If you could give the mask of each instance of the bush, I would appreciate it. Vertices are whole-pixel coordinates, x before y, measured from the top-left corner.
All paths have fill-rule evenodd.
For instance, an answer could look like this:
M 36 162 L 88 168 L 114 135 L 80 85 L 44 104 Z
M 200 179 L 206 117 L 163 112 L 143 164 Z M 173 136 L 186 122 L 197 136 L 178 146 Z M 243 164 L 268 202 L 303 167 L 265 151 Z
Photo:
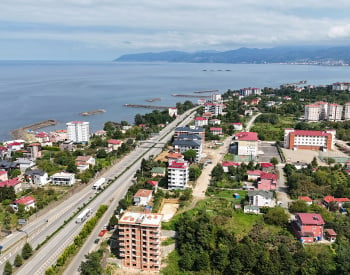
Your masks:
M 23 248 L 22 251 L 22 258 L 26 260 L 27 259 L 32 255 L 33 251 L 31 245 L 28 243 L 26 243 Z

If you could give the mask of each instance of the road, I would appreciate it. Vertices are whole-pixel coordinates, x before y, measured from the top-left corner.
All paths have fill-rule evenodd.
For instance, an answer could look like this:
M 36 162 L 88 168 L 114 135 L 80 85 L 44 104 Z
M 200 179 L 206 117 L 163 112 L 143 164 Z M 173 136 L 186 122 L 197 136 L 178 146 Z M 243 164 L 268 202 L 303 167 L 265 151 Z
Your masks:
M 107 212 L 109 215 L 104 215 L 98 225 L 108 223 L 109 219 L 113 212 L 119 201 L 124 195 L 131 184 L 131 179 L 134 175 L 136 171 L 140 166 L 142 158 L 147 158 L 151 155 L 157 155 L 163 148 L 150 148 L 153 144 L 153 142 L 170 140 L 173 134 L 173 130 L 180 121 L 179 126 L 187 125 L 193 119 L 194 115 L 188 115 L 194 110 L 186 112 L 184 115 L 179 116 L 176 120 L 170 123 L 160 132 L 158 136 L 152 138 L 150 144 L 145 146 L 140 146 L 134 150 L 101 176 L 108 178 L 113 178 L 119 175 L 119 178 L 110 185 L 107 190 L 101 193 L 88 207 L 96 210 L 100 204 L 106 204 L 110 206 Z M 43 274 L 48 267 L 55 263 L 58 257 L 67 246 L 71 244 L 74 238 L 82 228 L 83 224 L 76 224 L 74 218 L 41 248 L 35 255 L 18 270 L 17 274 Z M 65 213 L 58 218 L 61 223 L 57 222 L 52 222 L 52 230 L 57 228 L 62 225 L 64 220 L 71 216 L 76 209 L 68 203 L 77 205 L 72 197 L 70 200 L 63 203 L 55 208 L 56 213 Z M 74 197 L 78 202 L 78 197 L 81 204 L 88 201 L 88 198 L 92 196 L 94 192 L 91 187 L 82 190 Z M 91 235 L 86 244 L 90 247 L 82 250 L 83 255 L 87 254 L 91 249 L 91 238 L 95 239 L 96 235 Z M 76 271 L 83 257 L 78 258 L 71 263 Z M 41 238 L 45 239 L 47 235 L 46 230 L 36 229 L 42 231 Z M 29 243 L 34 247 L 38 244 L 28 238 Z M 137 158 L 141 158 L 136 163 L 132 164 Z M 49 225 L 52 218 L 49 218 Z M 12 257 L 16 256 L 12 253 Z
M 285 178 L 283 168 L 284 168 L 284 164 L 281 163 L 276 166 L 279 172 L 278 187 L 276 194 L 277 198 L 278 201 L 282 203 L 281 204 L 280 206 L 288 210 L 289 203 L 292 201 L 289 196 L 288 193 L 288 188 L 285 183 Z
M 247 124 L 245 128 L 245 131 L 249 132 L 256 118 L 260 115 L 262 114 L 260 113 L 258 113 L 252 117 Z

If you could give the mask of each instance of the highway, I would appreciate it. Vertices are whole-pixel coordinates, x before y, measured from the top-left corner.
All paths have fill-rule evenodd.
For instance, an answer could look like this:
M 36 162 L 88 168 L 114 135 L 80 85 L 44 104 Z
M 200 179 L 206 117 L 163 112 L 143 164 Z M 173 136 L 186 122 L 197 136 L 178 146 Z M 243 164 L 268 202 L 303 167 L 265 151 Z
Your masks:
M 150 143 L 145 146 L 140 146 L 126 156 L 101 176 L 108 178 L 113 178 L 119 175 L 119 178 L 110 185 L 107 190 L 101 193 L 88 207 L 96 210 L 100 204 L 105 204 L 110 206 L 108 210 L 99 223 L 99 225 L 107 223 L 119 201 L 124 195 L 131 184 L 131 179 L 140 166 L 142 158 L 147 158 L 151 155 L 156 155 L 163 149 L 157 146 L 153 147 L 154 143 L 170 140 L 173 134 L 173 130 L 180 121 L 179 127 L 187 124 L 192 120 L 194 115 L 188 115 L 194 110 L 192 109 L 179 117 L 164 128 L 158 136 L 150 138 Z M 73 196 L 46 214 L 42 218 L 23 228 L 28 234 L 28 241 L 34 248 L 45 239 L 47 235 L 54 231 L 77 210 L 77 207 L 82 206 L 95 192 L 89 186 Z M 83 224 L 76 224 L 74 218 L 41 248 L 36 254 L 18 270 L 17 274 L 43 274 L 48 267 L 55 263 L 64 248 L 71 244 L 74 238 L 82 228 Z M 14 258 L 18 250 L 22 248 L 27 234 L 19 232 L 9 239 L 15 240 L 22 236 L 22 241 L 17 245 L 12 246 L 8 251 L 7 257 Z M 73 261 L 73 269 L 77 270 L 77 268 L 84 257 L 82 256 Z M 92 235 L 86 243 L 91 246 L 91 238 L 95 239 L 97 235 Z M 82 251 L 83 255 L 87 254 L 91 248 Z M 141 158 L 136 163 L 132 164 L 137 158 Z M 29 231 L 32 227 L 35 232 Z M 49 222 L 44 222 L 47 217 Z

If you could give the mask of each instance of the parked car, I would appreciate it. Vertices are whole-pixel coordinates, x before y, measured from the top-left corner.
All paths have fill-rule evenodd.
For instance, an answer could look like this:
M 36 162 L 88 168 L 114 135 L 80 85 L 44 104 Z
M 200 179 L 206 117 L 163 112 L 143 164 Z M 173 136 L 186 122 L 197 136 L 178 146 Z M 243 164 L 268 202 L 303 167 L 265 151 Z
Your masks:
M 104 236 L 107 231 L 107 229 L 103 229 L 103 231 L 102 229 L 98 235 L 99 236 L 101 237 Z
M 97 239 L 96 238 L 94 242 L 95 244 L 99 243 L 100 239 L 98 238 Z

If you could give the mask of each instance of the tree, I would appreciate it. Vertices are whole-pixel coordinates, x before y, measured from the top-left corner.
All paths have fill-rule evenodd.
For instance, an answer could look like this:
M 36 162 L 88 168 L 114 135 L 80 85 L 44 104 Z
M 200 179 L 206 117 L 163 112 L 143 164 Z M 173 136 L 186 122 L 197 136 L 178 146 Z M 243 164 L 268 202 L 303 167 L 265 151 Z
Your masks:
M 8 261 L 6 261 L 4 269 L 4 273 L 2 274 L 7 275 L 13 274 L 11 273 L 13 272 L 11 263 Z
M 32 249 L 31 245 L 28 243 L 27 243 L 23 246 L 22 253 L 22 258 L 26 260 L 27 259 L 31 256 L 33 252 Z
M 308 206 L 306 202 L 302 200 L 296 200 L 298 201 L 294 201 L 290 204 L 289 209 L 291 213 L 296 213 L 300 212 L 303 213 L 308 212 L 309 207 Z
M 277 207 L 273 208 L 269 208 L 267 213 L 264 215 L 264 219 L 266 223 L 281 226 L 285 226 L 288 222 L 288 218 L 290 217 L 286 213 L 284 209 L 280 207 Z
M 23 262 L 23 260 L 21 256 L 22 255 L 17 254 L 14 261 L 14 266 L 17 267 L 21 266 Z
M 272 157 L 274 158 L 271 158 L 270 163 L 272 163 L 274 166 L 275 168 L 278 163 L 278 159 L 276 157 Z
M 9 169 L 8 176 L 11 180 L 12 179 L 19 176 L 21 173 L 19 169 L 11 169 L 10 171 Z
M 311 165 L 314 169 L 315 168 L 318 166 L 317 158 L 315 157 L 314 157 L 311 163 Z
M 107 156 L 107 154 L 105 150 L 103 149 L 99 149 L 96 153 L 96 158 L 106 158 Z
M 183 153 L 185 161 L 186 160 L 191 162 L 195 162 L 194 161 L 197 155 L 196 151 L 192 149 L 190 149 L 188 150 Z
M 95 252 L 90 253 L 87 255 L 85 255 L 86 261 L 81 263 L 80 268 L 80 274 L 85 275 L 102 274 L 103 268 L 102 270 L 101 261 L 102 252 L 100 250 Z

